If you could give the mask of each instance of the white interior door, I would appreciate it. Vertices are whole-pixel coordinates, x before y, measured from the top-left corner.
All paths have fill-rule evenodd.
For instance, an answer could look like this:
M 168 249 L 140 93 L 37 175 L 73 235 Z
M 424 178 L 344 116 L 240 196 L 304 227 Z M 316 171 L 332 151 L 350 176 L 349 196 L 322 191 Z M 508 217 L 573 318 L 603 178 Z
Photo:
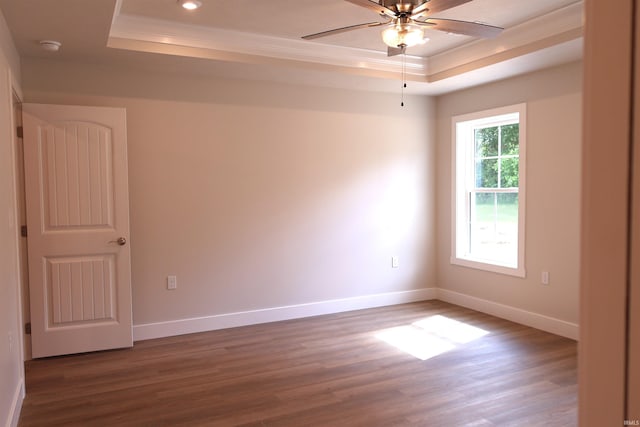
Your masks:
M 130 265 L 126 131 L 126 110 L 114 108 L 23 104 L 26 203 L 27 211 L 32 350 L 34 358 L 132 346 L 132 323 Z

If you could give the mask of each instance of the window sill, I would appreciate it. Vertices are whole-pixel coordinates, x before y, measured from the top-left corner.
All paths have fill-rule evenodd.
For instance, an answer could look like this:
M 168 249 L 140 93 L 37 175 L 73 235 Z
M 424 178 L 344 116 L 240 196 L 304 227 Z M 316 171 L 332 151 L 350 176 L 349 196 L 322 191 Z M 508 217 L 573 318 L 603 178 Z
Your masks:
M 526 278 L 526 270 L 523 268 L 517 268 L 478 261 L 477 260 L 451 257 L 450 262 L 451 264 L 485 271 L 518 277 L 522 278 Z

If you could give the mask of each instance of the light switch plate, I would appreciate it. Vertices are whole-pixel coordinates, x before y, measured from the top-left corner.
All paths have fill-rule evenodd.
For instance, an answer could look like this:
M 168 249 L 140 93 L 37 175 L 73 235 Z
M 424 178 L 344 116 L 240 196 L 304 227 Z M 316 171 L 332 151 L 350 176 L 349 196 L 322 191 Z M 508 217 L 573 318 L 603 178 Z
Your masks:
M 167 276 L 167 289 L 169 290 L 173 290 L 177 289 L 177 276 L 173 275 L 169 275 L 171 276 Z
M 541 283 L 545 285 L 549 285 L 550 277 L 549 272 L 545 271 L 543 271 L 541 275 Z

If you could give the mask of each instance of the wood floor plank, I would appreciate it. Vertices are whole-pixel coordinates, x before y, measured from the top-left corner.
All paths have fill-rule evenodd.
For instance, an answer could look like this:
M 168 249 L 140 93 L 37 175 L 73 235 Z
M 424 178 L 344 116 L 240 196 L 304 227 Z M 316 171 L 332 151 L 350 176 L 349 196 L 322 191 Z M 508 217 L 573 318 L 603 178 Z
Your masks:
M 134 348 L 29 361 L 26 365 L 26 394 L 19 427 L 48 426 L 371 426 L 571 426 L 577 423 L 576 345 L 574 341 L 439 301 L 427 301 L 330 315 L 137 342 Z M 456 342 L 449 331 L 425 329 L 424 319 L 439 316 L 484 330 L 487 334 L 465 343 Z M 408 335 L 410 346 L 427 346 L 430 353 L 440 341 L 452 349 L 422 361 L 382 340 L 382 331 Z

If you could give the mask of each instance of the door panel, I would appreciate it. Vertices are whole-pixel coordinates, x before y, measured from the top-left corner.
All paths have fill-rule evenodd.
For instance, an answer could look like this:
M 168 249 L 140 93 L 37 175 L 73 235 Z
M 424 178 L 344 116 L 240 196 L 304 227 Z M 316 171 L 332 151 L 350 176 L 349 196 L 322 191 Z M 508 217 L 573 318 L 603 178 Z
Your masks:
M 41 166 L 43 176 L 47 176 L 43 190 L 44 202 L 44 227 L 46 231 L 76 227 L 95 228 L 105 227 L 113 228 L 114 209 L 112 196 L 113 178 L 111 174 L 113 167 L 111 152 L 112 139 L 110 129 L 78 123 L 64 123 L 63 127 L 41 129 L 43 142 Z
M 61 326 L 72 323 L 81 323 L 85 321 L 106 320 L 116 320 L 114 298 L 116 294 L 115 271 L 114 257 L 109 255 L 102 256 L 66 257 L 46 258 L 45 289 L 50 290 L 51 294 L 47 299 L 47 305 L 52 309 L 47 322 L 49 328 Z
M 132 346 L 132 332 L 130 268 L 129 230 L 126 143 L 126 118 L 124 109 L 24 104 L 24 126 L 27 216 L 29 235 L 30 287 L 33 357 L 40 357 Z

